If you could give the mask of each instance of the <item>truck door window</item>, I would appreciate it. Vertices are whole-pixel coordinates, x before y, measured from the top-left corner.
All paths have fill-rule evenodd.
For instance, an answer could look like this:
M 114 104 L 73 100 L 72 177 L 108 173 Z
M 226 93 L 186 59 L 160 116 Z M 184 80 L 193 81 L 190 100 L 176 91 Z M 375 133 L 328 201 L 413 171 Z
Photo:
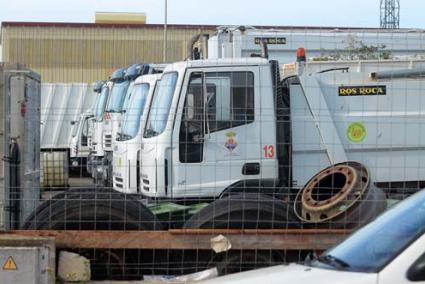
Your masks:
M 180 129 L 179 138 L 180 141 L 179 146 L 179 150 L 180 162 L 185 163 L 198 163 L 202 161 L 203 153 L 204 114 L 204 98 L 202 73 L 192 73 L 187 90 L 185 100 Z
M 210 133 L 247 124 L 254 121 L 254 77 L 252 72 L 213 72 L 209 73 L 206 73 L 206 83 L 208 87 L 207 104 L 208 125 L 207 130 Z

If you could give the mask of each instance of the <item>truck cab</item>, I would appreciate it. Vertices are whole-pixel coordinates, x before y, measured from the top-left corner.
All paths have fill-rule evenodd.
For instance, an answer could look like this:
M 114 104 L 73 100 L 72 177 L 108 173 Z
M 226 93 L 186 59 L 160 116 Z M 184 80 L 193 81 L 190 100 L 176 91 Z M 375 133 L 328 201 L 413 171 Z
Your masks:
M 77 123 L 77 127 L 74 127 L 70 144 L 70 156 L 71 168 L 77 168 L 79 170 L 85 167 L 87 173 L 91 175 L 92 163 L 92 157 L 91 152 L 94 121 L 94 111 L 105 81 L 98 81 L 93 84 L 93 91 L 96 97 L 92 106 L 85 112 L 81 114 L 79 120 L 72 123 Z
M 104 153 L 102 139 L 102 130 L 103 116 L 107 101 L 110 93 L 110 89 L 114 82 L 109 81 L 102 85 L 101 91 L 96 101 L 94 111 L 94 119 L 92 129 L 93 129 L 92 134 L 90 150 L 92 168 L 91 170 L 92 176 L 96 181 L 102 176 L 103 172 L 103 159 Z
M 272 183 L 278 178 L 278 168 L 275 150 L 276 146 L 274 100 L 272 95 L 262 95 L 273 93 L 272 75 L 269 61 L 261 58 L 247 58 L 245 59 L 229 59 L 189 61 L 171 64 L 166 68 L 153 97 L 143 135 L 141 157 L 141 191 L 146 196 L 156 198 L 214 198 L 219 196 L 225 189 L 242 182 L 255 183 L 260 179 Z
M 78 122 L 78 128 L 77 126 L 72 134 L 70 146 L 70 157 L 71 167 L 79 169 L 85 166 L 87 161 L 88 156 L 90 151 L 89 146 L 89 129 L 92 128 L 93 122 L 93 118 L 94 116 L 92 111 L 88 111 L 80 115 L 80 118 Z
M 104 115 L 103 128 L 102 132 L 103 134 L 104 163 L 103 175 L 102 178 L 104 183 L 109 186 L 112 186 L 113 148 L 113 143 L 116 139 L 123 113 L 128 106 L 127 102 L 132 93 L 136 78 L 142 75 L 149 74 L 160 73 L 160 71 L 155 69 L 154 65 L 144 64 L 134 64 L 126 69 L 120 69 L 114 72 L 111 78 L 112 83 L 111 94 L 108 100 Z
M 140 162 L 139 158 L 141 147 L 141 140 L 147 115 L 147 110 L 154 92 L 157 81 L 161 78 L 161 74 L 145 75 L 138 77 L 134 83 L 133 90 L 127 99 L 127 106 L 123 113 L 121 125 L 114 143 L 113 160 L 113 185 L 115 190 L 127 193 L 136 193 L 140 192 L 140 184 L 139 180 L 140 172 Z

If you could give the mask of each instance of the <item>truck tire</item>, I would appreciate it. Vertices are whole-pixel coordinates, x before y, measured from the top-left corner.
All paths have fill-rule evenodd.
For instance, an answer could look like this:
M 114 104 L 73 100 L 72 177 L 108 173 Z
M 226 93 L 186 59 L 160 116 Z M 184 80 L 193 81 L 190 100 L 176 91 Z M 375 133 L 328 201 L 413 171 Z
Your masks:
M 294 214 L 290 205 L 282 201 L 269 196 L 258 194 L 235 194 L 215 201 L 201 210 L 190 218 L 185 224 L 184 228 L 203 229 L 278 229 L 295 228 L 299 227 L 299 222 Z
M 151 211 L 133 197 L 108 189 L 101 188 L 95 189 L 84 188 L 80 189 L 74 189 L 57 195 L 50 200 L 42 203 L 32 215 L 30 215 L 21 229 L 34 230 L 161 230 L 161 225 Z M 91 260 L 92 275 L 92 279 L 97 280 L 123 280 L 140 279 L 141 277 L 139 268 L 135 264 L 140 263 L 140 251 L 136 250 L 112 249 L 86 249 L 75 251 Z
M 151 211 L 134 197 L 106 188 L 80 188 L 61 193 L 55 196 L 51 199 L 41 204 L 29 217 L 23 225 L 23 229 L 37 229 L 71 230 L 75 229 L 80 230 L 154 230 L 161 229 L 161 225 Z
M 269 196 L 258 194 L 241 194 L 237 195 L 233 195 L 215 201 L 194 215 L 186 222 L 184 227 L 188 229 L 277 229 L 298 228 L 299 224 L 296 217 L 292 211 L 290 205 L 282 201 Z M 213 255 L 208 263 L 208 267 L 216 267 L 218 271 L 219 275 L 224 275 L 279 264 L 286 262 L 299 261 L 299 252 L 260 250 L 239 251 L 231 250 Z

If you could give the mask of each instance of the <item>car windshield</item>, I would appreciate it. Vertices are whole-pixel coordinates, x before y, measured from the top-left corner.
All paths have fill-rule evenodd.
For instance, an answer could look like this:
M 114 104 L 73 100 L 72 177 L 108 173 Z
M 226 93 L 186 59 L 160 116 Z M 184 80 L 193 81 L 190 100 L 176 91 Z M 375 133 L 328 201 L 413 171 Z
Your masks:
M 352 235 L 338 246 L 326 252 L 316 261 L 311 264 L 320 266 L 321 258 L 326 264 L 331 260 L 337 263 L 344 264 L 345 269 L 352 271 L 369 273 L 378 272 L 398 255 L 403 250 L 411 243 L 417 239 L 425 231 L 425 189 L 395 206 L 379 217 L 373 222 L 364 227 Z
M 155 91 L 147 121 L 146 128 L 144 133 L 144 137 L 147 138 L 156 136 L 162 133 L 165 129 L 170 108 L 178 76 L 174 71 L 173 73 L 168 73 L 163 75 L 161 79 L 158 83 L 158 87 Z
M 126 93 L 127 95 L 127 90 L 129 86 L 129 81 L 125 80 L 127 81 L 118 82 L 114 83 L 111 91 L 111 95 L 107 105 L 106 111 L 112 113 L 121 112 L 125 98 Z
M 101 121 L 103 119 L 103 115 L 105 108 L 106 103 L 108 98 L 109 92 L 109 88 L 106 86 L 105 85 L 102 89 L 102 90 L 98 97 L 96 102 L 95 117 L 97 121 Z
M 121 131 L 120 135 L 120 140 L 128 140 L 134 138 L 137 134 L 140 124 L 140 119 L 143 112 L 149 91 L 149 84 L 145 83 L 139 84 L 134 86 L 133 92 L 130 101 L 129 99 L 128 107 L 123 117 L 123 122 Z

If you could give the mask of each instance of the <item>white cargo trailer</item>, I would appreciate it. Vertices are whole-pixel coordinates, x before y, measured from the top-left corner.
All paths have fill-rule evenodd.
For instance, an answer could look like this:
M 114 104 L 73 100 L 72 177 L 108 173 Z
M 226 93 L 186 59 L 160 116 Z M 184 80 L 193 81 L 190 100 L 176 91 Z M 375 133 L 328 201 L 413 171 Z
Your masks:
M 253 54 L 259 54 L 261 50 L 261 41 L 265 41 L 268 45 L 270 59 L 277 60 L 282 64 L 293 62 L 293 55 L 298 47 L 303 47 L 308 50 L 309 60 L 338 60 L 391 59 L 420 58 L 424 56 L 425 33 L 422 29 L 414 30 L 405 29 L 393 30 L 371 29 L 329 29 L 325 28 L 311 29 L 306 28 L 278 29 L 259 29 L 244 26 L 234 27 L 223 26 L 218 28 L 217 33 L 208 40 L 208 50 L 203 58 L 215 59 L 220 58 L 234 58 L 249 57 Z
M 61 84 L 53 84 L 47 83 L 42 85 L 41 92 L 41 120 L 40 133 L 42 172 L 42 184 L 46 187 L 60 187 L 68 185 L 68 174 L 70 162 L 70 153 L 73 135 L 78 129 L 81 114 L 92 110 L 95 98 L 92 85 L 83 83 Z

